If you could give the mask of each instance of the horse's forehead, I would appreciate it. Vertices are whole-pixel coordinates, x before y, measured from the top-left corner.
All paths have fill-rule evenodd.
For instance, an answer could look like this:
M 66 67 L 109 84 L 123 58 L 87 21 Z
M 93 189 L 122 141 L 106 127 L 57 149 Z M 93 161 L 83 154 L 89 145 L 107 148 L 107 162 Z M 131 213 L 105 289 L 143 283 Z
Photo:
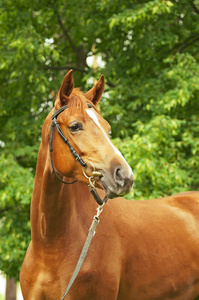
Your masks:
M 107 128 L 107 130 L 110 126 L 109 123 L 105 120 L 99 112 L 94 109 L 88 108 L 85 109 L 87 116 L 87 118 L 92 119 L 95 125 L 96 125 L 100 128 L 102 127 L 100 126 Z
M 86 106 L 79 109 L 77 108 L 71 113 L 70 107 L 66 112 L 65 110 L 65 115 L 62 120 L 64 122 L 65 119 L 66 121 L 65 117 L 67 118 L 67 122 L 69 122 L 69 123 L 76 120 L 77 121 L 79 120 L 83 122 L 92 127 L 95 126 L 100 127 L 108 128 L 110 125 L 94 107 L 92 108 L 88 107 L 87 103 Z M 93 125 L 91 126 L 90 120 L 95 121 L 91 124 Z
M 107 135 L 106 130 L 110 129 L 110 125 L 109 124 L 98 112 L 93 109 L 91 109 L 87 108 L 86 110 L 87 116 L 88 114 L 89 119 L 93 121 L 93 125 L 98 127 L 101 132 L 102 134 L 103 132 L 103 135 L 108 141 L 112 146 L 112 142 L 111 144 L 110 140 Z

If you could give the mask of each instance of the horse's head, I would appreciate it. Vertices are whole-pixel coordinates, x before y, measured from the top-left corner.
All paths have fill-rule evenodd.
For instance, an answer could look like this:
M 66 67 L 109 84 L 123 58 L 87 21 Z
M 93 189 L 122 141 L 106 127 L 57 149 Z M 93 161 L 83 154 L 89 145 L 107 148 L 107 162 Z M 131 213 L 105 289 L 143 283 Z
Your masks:
M 96 105 L 99 101 L 104 89 L 104 77 L 102 76 L 93 88 L 85 94 L 78 89 L 74 89 L 74 83 L 71 69 L 66 75 L 61 86 L 58 96 L 55 103 L 55 109 L 56 111 L 66 105 L 68 107 L 57 116 L 57 121 L 64 135 L 75 150 L 86 163 L 87 165 L 83 170 L 81 165 L 72 155 L 69 148 L 55 131 L 53 142 L 53 161 L 57 172 L 62 176 L 74 178 L 82 182 L 88 183 L 88 178 L 84 175 L 91 176 L 95 168 L 95 176 L 96 187 L 103 188 L 108 198 L 113 198 L 128 193 L 132 187 L 134 178 L 132 170 L 117 148 L 113 145 L 109 137 L 110 126 L 97 110 Z

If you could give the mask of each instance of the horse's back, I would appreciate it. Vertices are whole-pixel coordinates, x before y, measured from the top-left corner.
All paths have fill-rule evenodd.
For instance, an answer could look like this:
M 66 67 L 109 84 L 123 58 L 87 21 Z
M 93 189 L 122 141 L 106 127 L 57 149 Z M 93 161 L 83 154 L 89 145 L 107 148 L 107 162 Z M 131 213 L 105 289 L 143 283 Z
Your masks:
M 189 211 L 189 212 L 194 214 L 192 215 L 199 215 L 199 192 L 197 191 L 191 191 L 189 192 L 184 192 L 177 194 L 173 196 L 170 197 L 173 198 L 174 198 L 175 204 L 175 205 L 183 210 Z

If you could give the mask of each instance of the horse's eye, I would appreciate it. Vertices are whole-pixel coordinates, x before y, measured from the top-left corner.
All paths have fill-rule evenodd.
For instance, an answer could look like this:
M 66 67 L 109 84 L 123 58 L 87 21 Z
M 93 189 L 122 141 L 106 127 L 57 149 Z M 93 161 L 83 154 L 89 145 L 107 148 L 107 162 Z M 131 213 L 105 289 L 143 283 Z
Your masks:
M 70 131 L 72 132 L 76 132 L 82 130 L 82 124 L 78 122 L 74 122 L 70 124 L 69 127 Z

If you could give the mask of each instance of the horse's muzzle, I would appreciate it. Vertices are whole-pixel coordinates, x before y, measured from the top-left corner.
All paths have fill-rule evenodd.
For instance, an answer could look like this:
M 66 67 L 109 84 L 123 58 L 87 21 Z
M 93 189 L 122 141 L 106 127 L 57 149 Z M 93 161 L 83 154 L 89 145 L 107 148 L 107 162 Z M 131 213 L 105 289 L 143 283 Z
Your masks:
M 122 168 L 121 166 L 116 166 L 112 172 L 102 171 L 101 172 L 103 176 L 99 178 L 101 179 L 100 180 L 106 195 L 109 198 L 114 198 L 119 196 L 123 196 L 128 193 L 129 193 L 133 185 L 134 181 L 134 175 L 132 171 L 129 167 L 128 171 L 126 168 Z

